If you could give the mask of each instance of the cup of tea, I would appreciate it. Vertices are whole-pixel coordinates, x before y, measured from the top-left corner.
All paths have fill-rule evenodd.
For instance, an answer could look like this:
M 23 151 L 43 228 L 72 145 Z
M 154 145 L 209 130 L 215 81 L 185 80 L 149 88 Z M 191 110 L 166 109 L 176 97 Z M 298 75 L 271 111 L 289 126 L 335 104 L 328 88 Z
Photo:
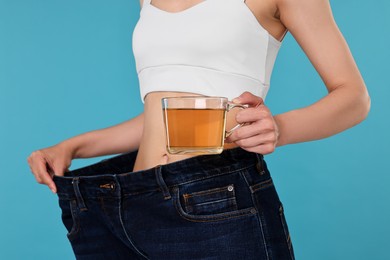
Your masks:
M 167 145 L 167 151 L 171 154 L 220 154 L 223 150 L 225 138 L 229 136 L 235 129 L 239 128 L 243 124 L 238 124 L 230 130 L 226 131 L 226 115 L 231 109 L 236 108 L 244 109 L 248 106 L 229 102 L 227 98 L 223 97 L 185 96 L 183 97 L 167 97 L 162 99 L 162 104 Z

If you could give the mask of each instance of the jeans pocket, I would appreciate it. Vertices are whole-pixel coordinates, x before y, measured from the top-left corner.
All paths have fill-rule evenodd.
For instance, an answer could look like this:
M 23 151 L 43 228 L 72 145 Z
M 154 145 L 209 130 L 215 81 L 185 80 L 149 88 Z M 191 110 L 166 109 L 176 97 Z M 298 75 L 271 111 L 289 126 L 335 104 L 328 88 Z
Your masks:
M 253 207 L 242 209 L 238 209 L 238 208 L 234 191 L 234 185 L 231 184 L 226 186 L 189 193 L 180 194 L 181 193 L 178 187 L 173 188 L 173 200 L 176 209 L 180 216 L 185 219 L 190 221 L 199 222 L 219 221 L 246 215 L 252 215 L 257 213 L 257 210 Z
M 79 232 L 80 228 L 80 224 L 79 220 L 77 202 L 74 198 L 73 200 L 60 200 L 60 206 L 62 210 L 62 215 L 61 217 L 64 225 L 68 232 L 67 237 L 70 241 L 74 240 Z
M 191 193 L 187 193 L 183 194 L 184 204 L 187 213 L 197 215 L 215 214 L 237 210 L 237 204 L 235 195 L 234 184 L 230 184 L 230 185 L 222 187 L 205 190 Z
M 284 208 L 282 203 L 280 203 L 279 209 L 279 213 L 280 219 L 284 232 L 287 244 L 290 254 L 291 259 L 295 259 L 293 250 L 292 243 L 290 235 L 287 224 L 286 219 L 284 213 Z

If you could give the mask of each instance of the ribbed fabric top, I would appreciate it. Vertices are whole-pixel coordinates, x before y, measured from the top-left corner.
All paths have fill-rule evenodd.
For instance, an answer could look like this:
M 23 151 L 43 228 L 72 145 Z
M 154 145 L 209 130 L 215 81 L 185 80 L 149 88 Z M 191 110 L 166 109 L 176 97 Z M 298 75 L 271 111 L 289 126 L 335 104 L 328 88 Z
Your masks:
M 210 96 L 224 96 L 230 100 L 238 96 L 246 90 L 265 99 L 267 93 L 274 64 L 281 43 L 274 38 L 261 26 L 252 12 L 243 0 L 206 0 L 180 12 L 167 12 L 156 7 L 148 0 L 144 0 L 139 19 L 133 33 L 133 49 L 139 81 L 142 102 L 148 93 L 158 91 L 186 92 Z

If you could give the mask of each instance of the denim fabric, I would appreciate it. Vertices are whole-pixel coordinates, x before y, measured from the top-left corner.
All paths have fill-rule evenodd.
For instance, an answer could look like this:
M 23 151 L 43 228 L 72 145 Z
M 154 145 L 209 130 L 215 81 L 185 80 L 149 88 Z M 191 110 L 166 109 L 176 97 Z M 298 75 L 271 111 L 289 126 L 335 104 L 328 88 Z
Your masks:
M 225 150 L 221 155 L 203 155 L 142 171 L 132 172 L 137 152 L 121 154 L 88 166 L 68 172 L 64 177 L 55 176 L 54 180 L 58 189 L 59 203 L 62 210 L 62 220 L 69 233 L 67 235 L 77 259 L 258 259 L 294 259 L 291 241 L 282 206 L 262 155 L 247 152 L 239 148 Z

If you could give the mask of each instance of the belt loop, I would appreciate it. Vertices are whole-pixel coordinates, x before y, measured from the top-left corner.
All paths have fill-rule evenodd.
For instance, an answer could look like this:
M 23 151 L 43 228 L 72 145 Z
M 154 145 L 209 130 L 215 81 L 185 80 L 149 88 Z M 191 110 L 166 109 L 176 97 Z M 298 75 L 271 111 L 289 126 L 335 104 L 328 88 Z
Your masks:
M 170 196 L 169 190 L 163 178 L 162 173 L 161 166 L 157 166 L 155 169 L 155 173 L 157 182 L 161 189 L 163 193 L 164 199 L 165 200 L 171 199 L 171 194 Z
M 77 203 L 80 210 L 80 211 L 84 211 L 88 210 L 85 204 L 81 194 L 80 192 L 79 185 L 79 177 L 76 177 L 72 179 L 72 182 L 74 190 L 76 197 Z
M 260 175 L 263 175 L 265 173 L 264 160 L 264 156 L 262 154 L 256 153 L 257 161 L 256 167 Z

